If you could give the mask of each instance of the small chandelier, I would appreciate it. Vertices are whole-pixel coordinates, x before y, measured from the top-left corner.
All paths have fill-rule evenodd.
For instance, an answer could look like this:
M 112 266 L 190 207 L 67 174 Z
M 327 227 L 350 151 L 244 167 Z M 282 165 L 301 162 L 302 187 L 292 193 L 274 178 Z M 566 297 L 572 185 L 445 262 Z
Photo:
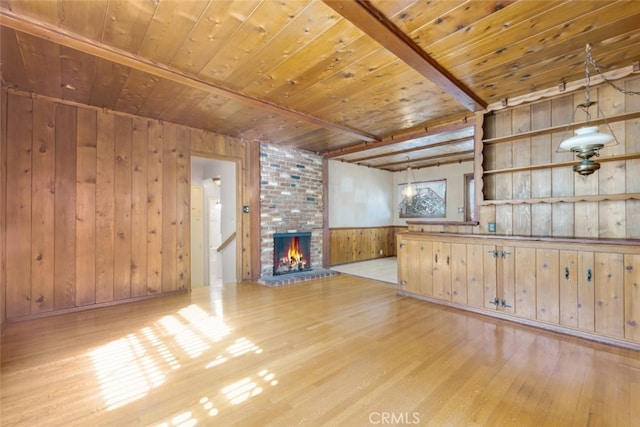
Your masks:
M 402 191 L 401 190 L 401 195 L 408 201 L 412 199 L 417 195 L 417 191 L 415 183 L 415 177 L 412 169 L 410 165 L 408 165 L 406 173 L 406 184 Z
M 590 101 L 590 81 L 589 62 L 593 63 L 598 72 L 597 66 L 591 56 L 590 51 L 591 47 L 588 43 L 586 46 L 585 63 L 586 84 L 585 85 L 585 102 L 577 105 L 572 117 L 575 118 L 575 112 L 580 108 L 585 114 L 586 118 L 585 125 L 575 130 L 575 135 L 562 141 L 559 146 L 557 151 L 571 151 L 581 160 L 573 166 L 573 171 L 585 177 L 600 169 L 600 164 L 592 159 L 592 157 L 599 157 L 599 151 L 605 146 L 618 141 L 604 114 L 598 106 L 598 110 L 612 134 L 600 133 L 598 126 L 590 125 L 591 115 L 589 109 L 592 106 L 597 105 L 597 101 Z

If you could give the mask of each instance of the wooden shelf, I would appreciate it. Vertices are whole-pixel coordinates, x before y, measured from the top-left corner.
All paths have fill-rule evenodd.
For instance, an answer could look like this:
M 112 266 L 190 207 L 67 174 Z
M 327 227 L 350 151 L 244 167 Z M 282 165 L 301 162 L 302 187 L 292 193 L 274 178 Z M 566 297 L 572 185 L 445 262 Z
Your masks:
M 556 132 L 561 132 L 570 127 L 575 127 L 586 124 L 586 122 L 580 123 L 573 123 L 555 126 L 536 130 L 519 133 L 506 136 L 487 139 L 483 140 L 483 144 L 488 145 L 508 142 L 520 139 L 524 139 Z M 625 113 L 605 118 L 600 118 L 594 119 L 589 122 L 590 125 L 599 125 L 607 122 L 611 124 L 616 122 L 634 119 L 640 117 L 640 111 L 635 111 L 633 112 Z
M 588 202 L 613 201 L 630 200 L 640 200 L 640 193 L 626 193 L 624 194 L 596 195 L 568 196 L 522 199 L 496 200 L 485 200 L 481 202 L 481 206 L 504 205 L 534 204 L 551 203 L 565 203 Z
M 486 175 L 508 173 L 528 171 L 551 168 L 572 166 L 578 162 L 576 158 L 575 160 L 551 163 L 532 165 L 508 168 L 488 170 L 483 170 L 483 174 Z M 632 153 L 630 154 L 625 154 L 600 158 L 597 160 L 601 163 L 605 162 L 629 160 L 640 158 L 640 153 Z

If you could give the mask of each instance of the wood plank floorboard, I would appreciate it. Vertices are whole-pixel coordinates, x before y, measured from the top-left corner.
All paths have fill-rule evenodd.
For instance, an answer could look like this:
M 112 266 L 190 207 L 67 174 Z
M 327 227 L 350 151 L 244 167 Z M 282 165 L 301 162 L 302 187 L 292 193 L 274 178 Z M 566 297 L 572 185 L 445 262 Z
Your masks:
M 640 352 L 618 348 L 395 295 L 395 287 L 351 275 L 340 276 L 274 288 L 247 283 L 195 289 L 190 293 L 9 324 L 1 337 L 0 422 L 2 426 L 182 426 L 205 425 L 240 426 L 348 426 L 401 425 L 440 426 L 633 426 L 640 418 Z

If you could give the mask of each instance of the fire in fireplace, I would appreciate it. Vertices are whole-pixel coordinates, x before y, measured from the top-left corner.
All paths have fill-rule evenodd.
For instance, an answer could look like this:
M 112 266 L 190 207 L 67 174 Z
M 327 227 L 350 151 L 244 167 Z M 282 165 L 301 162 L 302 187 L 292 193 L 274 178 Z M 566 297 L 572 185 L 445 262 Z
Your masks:
M 274 261 L 273 274 L 276 275 L 292 273 L 311 269 L 310 257 L 311 237 L 311 232 L 297 232 L 293 233 L 274 233 Z

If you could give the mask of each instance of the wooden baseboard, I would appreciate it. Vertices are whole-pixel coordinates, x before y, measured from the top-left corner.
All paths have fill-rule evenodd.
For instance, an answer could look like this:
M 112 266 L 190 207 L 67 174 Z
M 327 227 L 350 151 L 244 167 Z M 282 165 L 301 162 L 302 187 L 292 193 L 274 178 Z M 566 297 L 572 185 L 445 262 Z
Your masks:
M 138 297 L 121 300 L 83 306 L 34 314 L 10 318 L 6 319 L 6 323 L 14 323 L 41 318 L 55 316 L 63 314 L 85 311 L 118 305 L 131 303 L 151 299 L 186 293 L 190 292 L 190 289 L 183 289 L 176 291 Z
M 396 295 L 409 297 L 462 310 L 492 317 L 542 329 L 548 331 L 560 333 L 597 342 L 629 349 L 636 350 L 640 350 L 640 344 L 626 340 L 609 337 L 570 328 L 529 319 L 519 318 L 502 312 L 483 309 L 453 302 L 430 297 L 400 290 L 397 290 Z

